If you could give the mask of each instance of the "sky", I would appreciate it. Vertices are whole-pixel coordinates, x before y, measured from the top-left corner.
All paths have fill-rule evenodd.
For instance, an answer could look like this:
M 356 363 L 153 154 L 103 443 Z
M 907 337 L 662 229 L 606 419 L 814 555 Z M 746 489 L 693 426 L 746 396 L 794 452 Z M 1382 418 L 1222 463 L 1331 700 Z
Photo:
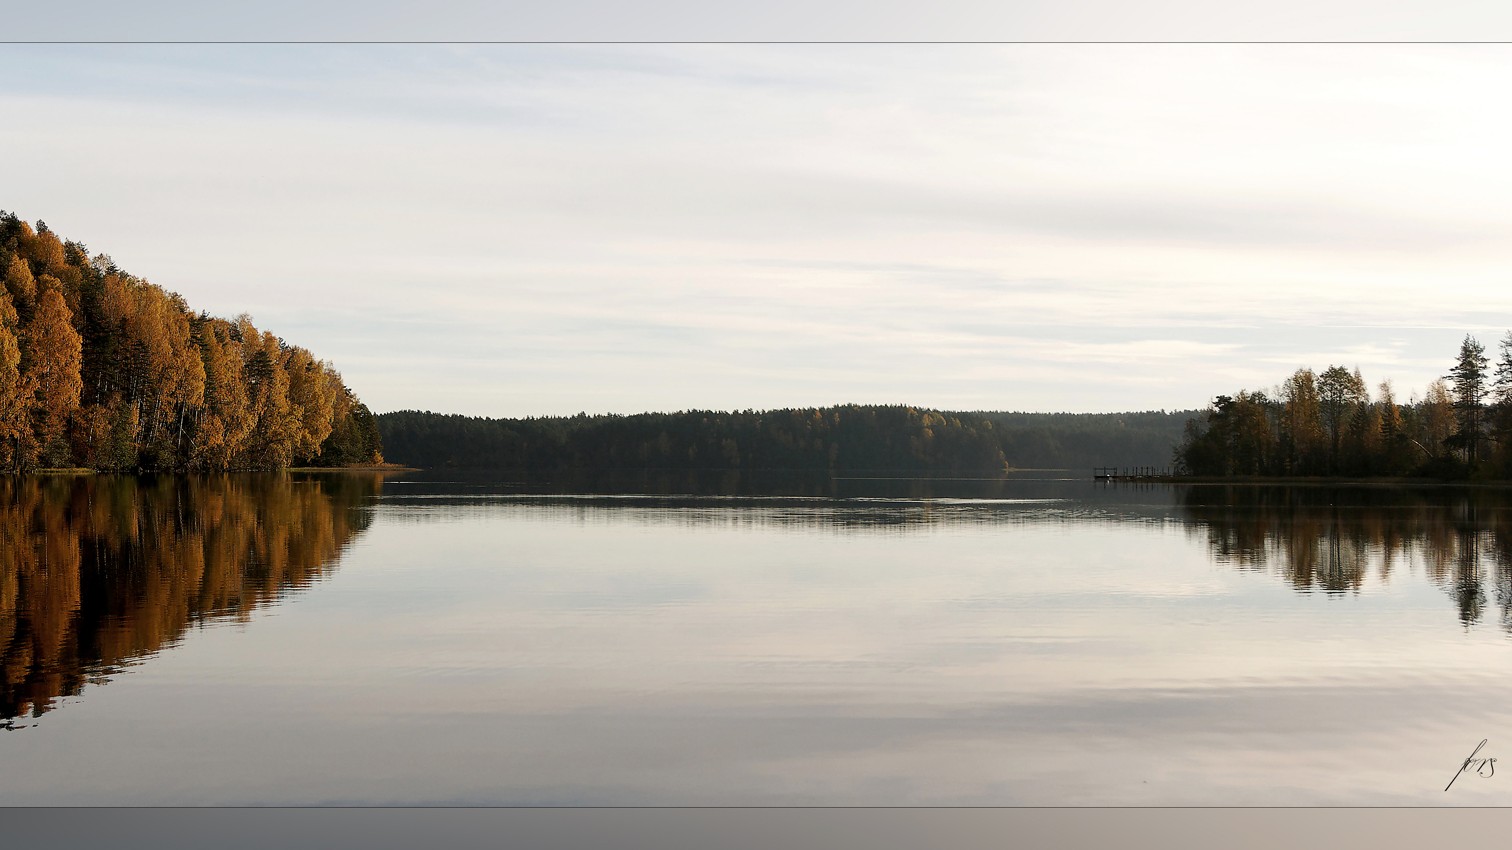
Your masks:
M 1371 386 L 1390 378 L 1402 400 L 1448 372 L 1467 333 L 1492 353 L 1512 323 L 1512 119 L 1502 105 L 1512 84 L 1512 45 L 1371 44 L 10 44 L 0 44 L 0 208 L 48 226 L 217 316 L 250 313 L 258 324 L 330 361 L 374 411 L 409 409 L 501 416 L 900 403 L 955 410 L 1107 411 L 1199 408 L 1221 393 L 1271 388 L 1299 367 L 1357 366 Z

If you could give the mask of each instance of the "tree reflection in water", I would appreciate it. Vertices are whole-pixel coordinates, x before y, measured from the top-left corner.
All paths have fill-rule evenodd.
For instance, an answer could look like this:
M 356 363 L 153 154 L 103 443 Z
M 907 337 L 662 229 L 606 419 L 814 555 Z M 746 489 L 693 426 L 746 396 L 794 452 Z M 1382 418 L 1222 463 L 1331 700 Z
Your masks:
M 1421 563 L 1427 578 L 1446 591 L 1455 602 L 1461 622 L 1467 627 L 1483 620 L 1487 604 L 1486 583 L 1493 586 L 1501 627 L 1512 633 L 1512 492 L 1490 488 L 1375 486 L 1192 485 L 1180 488 L 1178 499 L 1193 530 L 1204 535 L 1217 561 L 1246 570 L 1276 571 L 1298 592 L 1357 593 L 1373 569 L 1383 584 L 1406 564 Z
M 136 478 L 123 476 L 0 477 L 0 718 L 40 715 L 56 705 L 58 698 L 79 694 L 85 683 L 98 683 L 128 664 L 178 643 L 191 625 L 211 619 L 248 620 L 252 612 L 333 571 L 342 549 L 369 525 L 370 513 L 354 509 L 379 492 L 378 475 L 248 475 Z

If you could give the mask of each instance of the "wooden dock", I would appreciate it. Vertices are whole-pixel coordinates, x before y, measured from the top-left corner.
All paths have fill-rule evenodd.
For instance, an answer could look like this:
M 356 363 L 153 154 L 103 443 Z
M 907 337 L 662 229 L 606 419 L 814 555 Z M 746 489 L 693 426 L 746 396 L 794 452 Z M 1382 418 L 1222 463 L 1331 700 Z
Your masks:
M 1173 477 L 1170 468 L 1164 468 L 1151 466 L 1118 467 L 1108 466 L 1106 467 L 1094 467 L 1093 472 L 1094 480 L 1145 480 L 1167 478 Z

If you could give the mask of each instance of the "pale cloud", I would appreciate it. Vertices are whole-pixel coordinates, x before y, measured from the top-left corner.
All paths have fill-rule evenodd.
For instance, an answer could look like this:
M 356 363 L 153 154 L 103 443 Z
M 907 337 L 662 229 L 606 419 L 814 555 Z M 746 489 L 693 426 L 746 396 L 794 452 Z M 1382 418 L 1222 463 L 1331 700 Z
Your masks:
M 1133 45 L 187 46 L 9 46 L 0 49 L 0 110 L 28 119 L 0 124 L 0 204 L 88 244 L 214 314 L 241 312 L 332 360 L 375 410 L 416 407 L 495 415 L 887 401 L 946 407 L 1084 410 L 1197 406 L 1219 393 L 1275 384 L 1297 366 L 1358 365 L 1372 383 L 1390 377 L 1404 393 L 1440 375 L 1467 331 L 1491 345 L 1512 318 L 1505 268 L 1512 253 L 1512 174 L 1501 153 L 1512 119 L 1488 108 L 1512 82 L 1512 51 L 1501 47 Z

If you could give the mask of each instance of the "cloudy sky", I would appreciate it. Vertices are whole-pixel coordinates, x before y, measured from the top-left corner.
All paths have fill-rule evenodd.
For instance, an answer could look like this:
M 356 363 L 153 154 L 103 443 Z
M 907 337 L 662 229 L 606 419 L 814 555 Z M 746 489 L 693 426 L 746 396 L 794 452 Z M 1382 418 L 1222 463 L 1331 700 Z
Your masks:
M 1512 46 L 1126 44 L 92 45 L 0 44 L 0 206 L 85 244 L 216 315 L 250 312 L 259 324 L 331 361 L 375 411 L 414 408 L 495 416 L 900 402 L 939 408 L 1096 411 L 1195 407 L 1241 388 L 1269 388 L 1299 366 L 1357 365 L 1371 384 L 1390 378 L 1403 398 L 1445 373 L 1467 332 L 1494 349 L 1512 317 Z

